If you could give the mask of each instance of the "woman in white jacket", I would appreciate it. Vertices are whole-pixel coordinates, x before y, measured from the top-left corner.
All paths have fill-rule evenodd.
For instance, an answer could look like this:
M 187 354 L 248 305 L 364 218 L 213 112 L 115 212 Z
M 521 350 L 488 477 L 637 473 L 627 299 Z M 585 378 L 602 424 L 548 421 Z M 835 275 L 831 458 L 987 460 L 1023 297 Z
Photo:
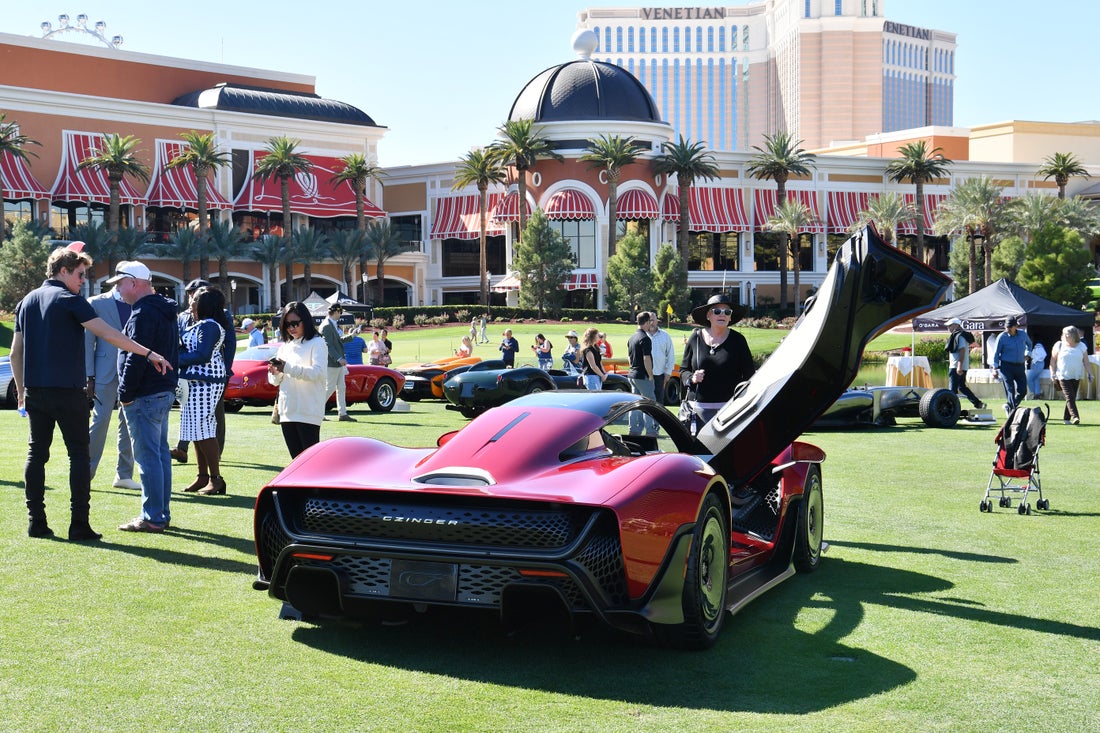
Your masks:
M 280 319 L 279 330 L 282 343 L 273 359 L 269 362 L 268 375 L 269 382 L 279 387 L 277 401 L 278 419 L 284 439 L 292 459 L 309 447 L 319 442 L 327 394 L 325 389 L 327 376 L 327 346 L 317 330 L 307 307 L 300 302 L 294 301 L 285 306 Z

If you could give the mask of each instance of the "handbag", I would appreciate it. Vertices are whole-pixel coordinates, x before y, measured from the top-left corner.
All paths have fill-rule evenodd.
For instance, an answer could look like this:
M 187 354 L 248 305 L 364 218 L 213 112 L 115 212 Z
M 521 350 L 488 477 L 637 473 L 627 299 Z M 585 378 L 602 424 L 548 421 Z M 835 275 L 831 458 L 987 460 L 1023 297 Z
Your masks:
M 276 425 L 280 424 L 280 415 L 277 400 L 273 406 L 271 417 L 271 422 Z
M 389 366 L 392 362 L 392 358 L 388 352 L 381 355 L 378 359 L 379 364 L 383 366 Z

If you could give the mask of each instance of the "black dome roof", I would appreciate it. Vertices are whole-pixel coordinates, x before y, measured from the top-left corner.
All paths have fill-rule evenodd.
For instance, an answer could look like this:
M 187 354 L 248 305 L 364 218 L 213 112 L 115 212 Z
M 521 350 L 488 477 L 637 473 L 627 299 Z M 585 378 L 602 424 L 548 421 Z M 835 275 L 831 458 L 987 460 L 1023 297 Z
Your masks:
M 660 111 L 648 91 L 630 72 L 613 64 L 585 59 L 581 59 L 546 69 L 531 80 L 517 96 L 509 114 L 509 120 L 528 119 L 539 122 L 594 120 L 632 120 L 661 123 Z
M 315 94 L 227 83 L 223 83 L 209 89 L 201 89 L 180 96 L 173 100 L 174 105 L 295 118 L 374 127 L 378 126 L 370 116 L 350 104 L 323 98 Z

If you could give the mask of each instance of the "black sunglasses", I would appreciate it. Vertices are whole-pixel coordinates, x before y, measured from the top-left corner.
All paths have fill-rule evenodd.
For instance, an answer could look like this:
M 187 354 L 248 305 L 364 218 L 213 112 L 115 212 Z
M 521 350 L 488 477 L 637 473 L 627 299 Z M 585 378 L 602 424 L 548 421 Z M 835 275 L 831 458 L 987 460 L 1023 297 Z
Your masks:
M 713 308 L 711 312 L 715 315 L 724 315 L 729 316 L 733 313 L 732 309 L 726 308 Z
M 289 328 L 299 326 L 303 323 L 301 320 L 288 320 L 290 319 L 284 321 L 285 325 Z

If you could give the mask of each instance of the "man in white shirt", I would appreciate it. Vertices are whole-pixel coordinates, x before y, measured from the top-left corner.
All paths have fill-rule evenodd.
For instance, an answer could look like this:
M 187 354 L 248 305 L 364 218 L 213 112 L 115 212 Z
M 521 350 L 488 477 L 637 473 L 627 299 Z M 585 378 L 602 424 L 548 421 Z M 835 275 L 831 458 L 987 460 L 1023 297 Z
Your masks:
M 670 376 L 676 361 L 674 346 L 670 335 L 659 328 L 659 320 L 656 313 L 651 312 L 648 324 L 648 333 L 652 342 L 651 357 L 652 355 L 654 382 L 654 391 L 658 402 L 664 403 L 664 387 L 666 379 Z
M 254 320 L 250 318 L 244 318 L 241 324 L 243 329 L 248 336 L 249 341 L 248 348 L 264 344 L 264 335 L 262 331 L 256 328 Z

